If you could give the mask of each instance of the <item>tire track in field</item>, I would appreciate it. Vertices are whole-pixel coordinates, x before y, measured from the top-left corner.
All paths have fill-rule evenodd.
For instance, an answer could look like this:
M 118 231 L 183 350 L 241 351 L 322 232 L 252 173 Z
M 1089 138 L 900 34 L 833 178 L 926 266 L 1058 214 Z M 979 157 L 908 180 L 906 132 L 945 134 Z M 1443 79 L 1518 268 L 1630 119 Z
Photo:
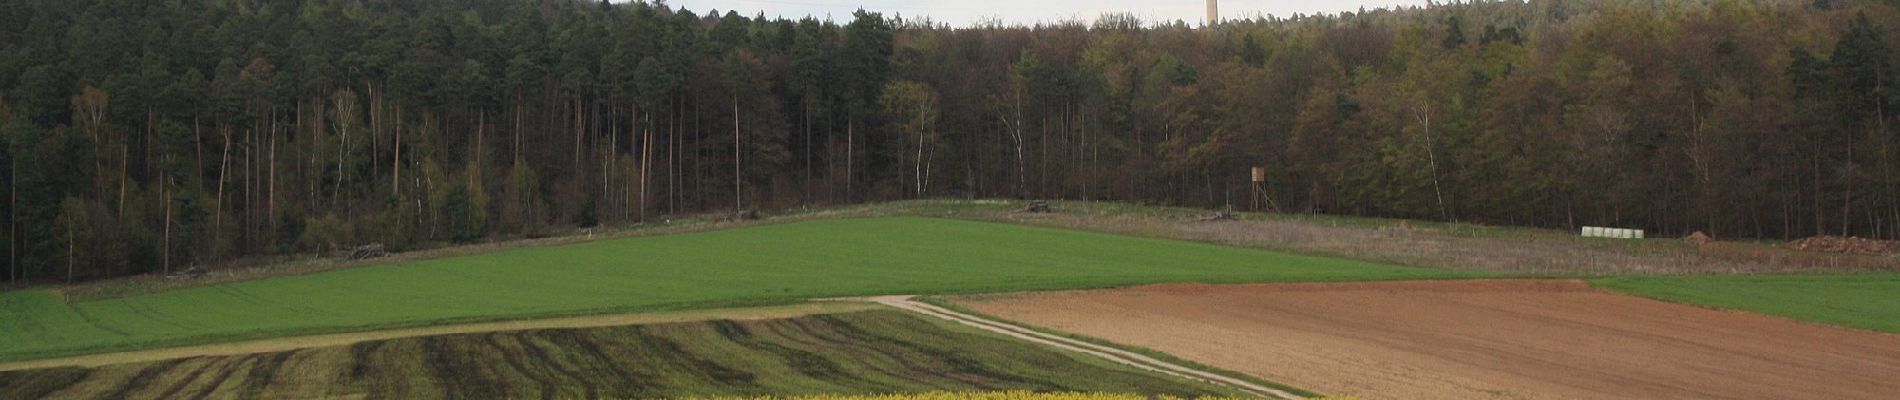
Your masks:
M 535 360 L 541 360 L 547 364 L 547 368 L 567 378 L 566 384 L 580 386 L 585 394 L 585 398 L 592 399 L 600 397 L 597 389 L 592 381 L 579 372 L 571 370 L 559 359 L 535 342 L 535 338 L 527 335 L 518 335 L 515 340 L 528 353 L 528 357 Z
M 848 336 L 828 327 L 822 331 L 812 325 L 817 321 L 799 320 L 791 321 L 789 325 L 812 338 L 826 343 L 830 349 L 864 349 L 871 353 L 860 358 L 865 365 L 889 376 L 902 377 L 927 387 L 938 389 L 952 388 L 923 378 L 930 369 L 913 362 L 910 358 L 896 352 L 873 346 L 862 346 L 841 340 L 834 339 L 833 336 Z M 892 371 L 868 360 L 874 355 L 889 359 L 904 371 Z M 968 381 L 959 377 L 945 376 L 942 377 L 963 385 L 974 385 L 973 381 Z
M 820 321 L 836 327 L 848 337 L 864 342 L 884 345 L 904 349 L 924 355 L 952 369 L 948 375 L 964 377 L 962 380 L 977 388 L 985 390 L 1002 389 L 996 383 L 1011 384 L 1024 384 L 1030 386 L 1056 388 L 1061 386 L 1054 383 L 1023 376 L 982 368 L 981 363 L 954 353 L 874 333 L 835 316 L 823 315 L 814 318 Z
M 819 381 L 849 387 L 869 387 L 876 384 L 865 379 L 853 376 L 845 371 L 841 365 L 819 354 L 790 347 L 761 338 L 744 325 L 730 320 L 719 320 L 711 323 L 714 330 L 725 339 L 748 349 L 773 355 L 793 367 L 794 372 Z
M 151 363 L 87 368 L 68 367 L 0 373 L 0 398 L 35 398 L 58 391 L 103 390 L 103 398 L 277 398 L 319 396 L 371 398 L 559 398 L 579 396 L 583 387 L 588 398 L 653 398 L 708 391 L 750 396 L 778 389 L 826 387 L 849 392 L 882 392 L 925 389 L 950 390 L 1000 389 L 1075 390 L 1089 385 L 1020 369 L 1025 359 L 1011 354 L 1025 352 L 1060 358 L 1071 358 L 1005 339 L 956 333 L 929 319 L 859 302 L 861 311 L 758 321 L 708 321 L 579 329 L 554 329 L 442 335 L 360 342 L 347 346 L 253 354 L 190 357 Z M 1016 350 L 969 352 L 970 348 L 997 348 Z M 1116 382 L 1118 378 L 1099 376 L 1094 382 Z
M 126 398 L 135 391 L 151 384 L 159 375 L 177 365 L 191 359 L 187 358 L 182 358 L 155 363 L 142 368 L 131 378 L 115 387 L 106 395 L 99 398 L 116 399 Z
M 1174 364 L 1136 353 L 1040 332 L 993 321 L 932 305 L 915 301 L 913 296 L 879 296 L 864 299 L 877 303 L 977 328 L 986 331 L 1036 343 L 1099 357 L 1112 362 L 1145 370 L 1196 380 L 1225 385 L 1265 397 L 1285 399 L 1299 399 L 1303 397 L 1284 391 L 1233 378 Z
M 79 316 L 81 320 L 85 321 L 88 325 L 103 331 L 118 335 L 123 337 L 127 336 L 131 336 L 131 333 L 110 327 L 104 325 L 94 318 L 75 303 L 61 300 L 75 315 Z
M 0 372 L 0 398 L 9 398 L 32 399 L 42 398 L 67 389 L 93 376 L 95 372 L 90 369 L 71 367 L 60 367 L 42 373 Z
M 191 330 L 190 326 L 167 317 L 162 316 L 160 312 L 141 297 L 136 297 L 117 300 L 124 304 L 134 314 L 152 321 L 172 326 L 181 330 Z
M 552 377 L 547 376 L 539 371 L 531 368 L 527 362 L 523 360 L 523 354 L 513 351 L 498 339 L 505 335 L 511 339 L 518 335 L 499 333 L 490 333 L 481 335 L 483 342 L 488 346 L 493 348 L 509 366 L 536 384 L 541 389 L 542 399 L 547 400 L 553 399 L 558 389 L 558 385 Z
M 117 364 L 161 361 L 189 357 L 238 355 L 286 351 L 322 347 L 345 346 L 398 339 L 452 334 L 553 329 L 599 328 L 641 324 L 688 322 L 727 319 L 748 321 L 800 317 L 816 314 L 871 310 L 877 306 L 850 302 L 812 302 L 779 306 L 614 314 L 572 317 L 503 321 L 299 336 L 121 352 L 71 356 L 32 360 L 0 362 L 0 372 L 59 367 L 95 367 Z M 89 324 L 104 331 L 127 336 L 131 334 L 101 325 L 87 318 Z M 148 317 L 130 303 L 121 303 L 138 315 Z M 75 307 L 75 312 L 85 318 L 86 314 Z M 175 322 L 159 320 L 164 323 L 179 327 Z
M 843 353 L 842 357 L 868 369 L 888 377 L 913 383 L 921 387 L 942 388 L 932 382 L 910 374 L 902 374 L 873 362 L 868 359 L 871 355 L 854 347 L 840 346 L 838 342 L 828 340 L 818 336 L 812 331 L 799 326 L 799 321 L 774 321 L 762 325 L 775 336 L 792 343 L 815 349 L 824 349 L 839 353 Z M 796 331 L 804 336 L 786 332 L 788 329 Z
M 157 398 L 165 399 L 176 398 L 178 393 L 198 380 L 198 378 L 215 367 L 224 364 L 230 360 L 225 360 L 206 358 L 201 366 L 193 369 L 184 376 L 179 378 L 176 383 L 171 386 L 161 393 Z M 211 386 L 215 390 L 215 384 Z
M 656 397 L 660 389 L 656 384 L 658 377 L 645 371 L 632 370 L 623 365 L 613 356 L 606 353 L 599 343 L 583 336 L 578 330 L 564 329 L 544 332 L 541 336 L 557 346 L 577 351 L 593 364 L 604 367 L 611 372 L 611 376 L 620 378 L 612 381 L 610 397 L 646 398 Z
M 261 354 L 251 356 L 257 358 L 256 366 L 247 372 L 243 386 L 238 395 L 240 399 L 262 399 L 265 391 L 275 379 L 278 370 L 291 358 L 303 350 L 295 350 L 287 352 L 277 353 L 266 356 Z
M 726 366 L 696 353 L 689 351 L 677 341 L 651 332 L 651 327 L 636 325 L 625 327 L 630 332 L 636 349 L 641 350 L 635 354 L 652 354 L 665 355 L 663 359 L 673 361 L 673 364 L 684 367 L 691 376 L 703 379 L 720 387 L 730 388 L 735 387 L 758 388 L 757 377 L 752 373 Z
M 188 398 L 195 399 L 206 399 L 220 387 L 227 383 L 229 378 L 246 365 L 251 365 L 253 370 L 257 369 L 256 365 L 260 357 L 256 355 L 252 355 L 234 359 L 230 359 L 225 368 L 218 369 L 216 374 L 210 379 L 206 385 Z
M 214 285 L 209 288 L 217 292 L 236 298 L 241 301 L 261 307 L 279 307 L 300 313 L 317 315 L 334 316 L 334 313 L 318 309 L 291 304 L 283 301 L 271 301 L 229 285 Z

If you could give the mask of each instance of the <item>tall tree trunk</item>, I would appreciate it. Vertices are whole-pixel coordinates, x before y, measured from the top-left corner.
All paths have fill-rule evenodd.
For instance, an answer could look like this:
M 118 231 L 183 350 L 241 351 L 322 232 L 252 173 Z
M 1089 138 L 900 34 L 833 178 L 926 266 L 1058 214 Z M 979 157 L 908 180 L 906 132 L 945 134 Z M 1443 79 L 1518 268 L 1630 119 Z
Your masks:
M 1022 111 L 1022 89 L 1017 88 L 1014 105 L 1015 117 L 1012 126 L 1017 158 L 1017 189 L 1015 195 L 1019 197 L 1027 196 L 1026 171 L 1026 164 L 1022 126 L 1024 122 Z
M 1415 111 L 1415 118 L 1421 125 L 1424 135 L 1425 145 L 1433 190 L 1441 216 L 1446 221 L 1453 221 L 1446 203 L 1440 184 L 1439 169 L 1435 154 L 1435 141 L 1432 134 L 1432 109 L 1428 99 L 1420 100 L 1427 103 L 1421 105 Z
M 1007 117 L 999 116 L 1006 128 L 1005 133 L 1010 136 L 1014 145 L 1016 177 L 1012 195 L 1019 198 L 1025 196 L 1026 186 L 1026 162 L 1024 156 L 1024 145 L 1021 131 L 1020 118 L 1013 123 Z
M 1086 105 L 1078 107 L 1077 127 L 1079 131 L 1078 138 L 1080 150 L 1077 159 L 1076 178 L 1079 183 L 1082 201 L 1086 202 L 1090 201 L 1089 185 L 1088 162 L 1087 122 Z
M 649 176 L 652 157 L 653 137 L 653 123 L 649 121 L 647 129 L 643 131 L 641 154 L 639 184 L 639 201 L 638 210 L 640 221 L 644 224 L 647 220 Z M 636 118 L 636 129 L 637 127 L 637 116 Z
M 815 196 L 814 187 L 813 162 L 811 154 L 812 143 L 811 134 L 811 100 L 809 94 L 804 100 L 804 112 L 802 116 L 804 127 L 803 149 L 805 165 L 805 205 L 811 205 Z
M 734 183 L 735 211 L 743 211 L 742 194 L 742 148 L 740 132 L 739 100 L 736 94 L 733 97 L 733 106 L 734 142 L 733 146 L 734 164 Z
M 372 144 L 372 149 L 369 155 L 372 172 L 369 176 L 369 181 L 381 176 L 380 165 L 374 158 L 380 151 L 380 134 L 382 130 L 381 102 L 376 90 L 376 85 L 372 83 L 366 83 L 366 89 L 368 93 L 368 99 L 369 135 L 368 142 Z M 367 190 L 374 191 L 373 187 Z
M 1847 173 L 1842 174 L 1842 181 L 1845 191 L 1842 201 L 1841 226 L 1840 236 L 1847 237 L 1851 236 L 1851 222 L 1853 218 L 1851 213 L 1853 208 L 1853 200 L 1855 188 L 1852 171 L 1851 170 Z M 1849 143 L 1844 147 L 1847 152 L 1847 156 L 1845 160 L 1850 163 L 1855 162 L 1853 136 L 1850 132 L 1848 136 Z
M 172 202 L 170 196 L 170 177 L 164 177 L 161 183 L 162 188 L 160 199 L 163 203 L 164 213 L 163 239 L 162 244 L 163 248 L 161 253 L 162 261 L 162 269 L 164 274 L 169 274 L 170 249 L 172 218 Z
M 686 129 L 686 97 L 679 95 L 673 101 L 673 118 L 667 119 L 667 200 L 669 212 L 680 212 L 680 203 L 686 203 L 686 193 L 680 189 L 680 184 L 684 184 L 684 179 L 680 174 L 680 167 L 685 164 L 680 162 L 680 155 L 684 146 L 684 129 Z
M 926 137 L 925 133 L 927 102 L 919 105 L 918 110 L 917 130 L 916 134 L 917 138 L 916 157 L 912 160 L 913 168 L 913 182 L 915 186 L 915 191 L 914 196 L 918 198 L 922 198 L 924 193 L 923 178 L 923 159 L 924 141 Z
M 603 151 L 601 176 L 602 180 L 601 195 L 604 199 L 600 203 L 600 208 L 604 209 L 603 217 L 611 217 L 613 221 L 618 222 L 626 217 L 625 207 L 621 205 L 618 191 L 613 190 L 611 183 L 612 179 L 615 175 L 615 167 L 619 158 L 618 147 L 618 131 L 619 125 L 613 121 L 608 121 L 609 129 L 608 144 Z
M 266 208 L 266 223 L 274 233 L 276 231 L 278 218 L 276 211 L 275 183 L 277 174 L 276 161 L 277 156 L 276 145 L 278 141 L 279 134 L 277 125 L 273 124 L 269 141 L 269 161 L 266 170 L 267 179 Z
M 576 93 L 573 103 L 574 123 L 573 127 L 574 131 L 574 175 L 578 180 L 584 167 L 584 158 L 582 154 L 584 145 L 584 138 L 585 124 L 583 110 L 583 102 L 580 95 Z
M 18 197 L 17 191 L 18 189 L 17 182 L 19 166 L 18 157 L 9 157 L 10 161 L 9 172 L 9 228 L 9 277 L 10 281 L 17 284 L 20 274 L 19 267 L 18 246 L 22 241 L 19 237 L 20 230 L 19 215 L 17 211 Z
M 342 204 L 344 198 L 341 192 L 341 188 L 347 179 L 346 169 L 348 154 L 347 150 L 350 131 L 348 123 L 346 122 L 339 125 L 341 136 L 340 144 L 338 147 L 338 175 L 333 188 L 332 200 L 338 204 Z
M 401 149 L 402 143 L 402 109 L 398 103 L 395 125 L 393 129 L 394 142 L 392 148 L 393 157 L 392 166 L 392 196 L 397 199 L 401 199 L 401 175 L 402 153 Z
M 1825 210 L 1823 193 L 1821 152 L 1822 146 L 1818 138 L 1811 142 L 1812 160 L 1811 164 L 1813 193 L 1813 205 L 1815 235 L 1825 235 L 1827 229 L 1824 220 L 1824 214 Z
M 212 259 L 216 259 L 218 252 L 222 250 L 219 241 L 218 233 L 222 230 L 223 204 L 225 200 L 224 192 L 227 175 L 231 143 L 231 136 L 229 127 L 223 127 L 221 131 L 224 145 L 221 153 L 220 168 L 217 194 L 217 198 L 214 202 L 214 223 L 211 228 L 214 238 L 210 243 L 213 250 Z
M 193 175 L 202 176 L 203 166 L 203 159 L 201 125 L 200 120 L 198 116 L 193 116 L 193 146 L 195 155 L 193 169 Z
M 66 283 L 70 284 L 74 281 L 76 240 L 76 230 L 74 226 L 67 226 L 67 232 L 69 244 L 68 249 L 68 263 Z
M 512 133 L 514 145 L 512 159 L 512 164 L 517 164 L 521 163 L 522 143 L 523 116 L 525 105 L 522 101 L 522 95 L 520 90 L 517 90 L 517 97 L 515 106 L 516 110 L 515 115 L 515 129 Z
M 125 140 L 121 142 L 121 159 L 120 178 L 118 198 L 117 216 L 122 221 L 125 216 L 125 206 L 127 195 L 127 188 L 129 177 L 129 140 Z
M 855 122 L 855 118 L 848 120 L 847 129 L 847 149 L 845 182 L 846 186 L 846 202 L 852 202 L 856 200 L 854 189 L 855 180 L 854 161 L 855 154 L 854 143 L 855 136 L 854 132 Z
M 479 166 L 483 165 L 485 161 L 485 120 L 486 108 L 478 108 L 478 116 L 476 142 L 476 146 L 474 154 L 469 157 L 473 164 Z M 470 177 L 470 179 L 480 179 L 481 177 L 477 176 L 475 177 Z

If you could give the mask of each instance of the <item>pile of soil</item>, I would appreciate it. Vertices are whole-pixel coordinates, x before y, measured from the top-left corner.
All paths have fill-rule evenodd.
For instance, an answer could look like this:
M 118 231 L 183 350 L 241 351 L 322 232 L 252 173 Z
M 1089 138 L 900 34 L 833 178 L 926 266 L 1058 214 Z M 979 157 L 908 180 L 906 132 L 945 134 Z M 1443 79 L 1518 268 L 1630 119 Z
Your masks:
M 1900 254 L 1900 241 L 1884 241 L 1867 239 L 1856 237 L 1826 236 L 1817 236 L 1795 240 L 1787 243 L 1785 247 L 1798 250 L 1809 251 L 1838 253 L 1882 255 L 1887 254 Z
M 1712 237 L 1701 231 L 1696 231 L 1683 238 L 1684 241 L 1690 244 L 1700 246 L 1706 245 L 1713 241 Z

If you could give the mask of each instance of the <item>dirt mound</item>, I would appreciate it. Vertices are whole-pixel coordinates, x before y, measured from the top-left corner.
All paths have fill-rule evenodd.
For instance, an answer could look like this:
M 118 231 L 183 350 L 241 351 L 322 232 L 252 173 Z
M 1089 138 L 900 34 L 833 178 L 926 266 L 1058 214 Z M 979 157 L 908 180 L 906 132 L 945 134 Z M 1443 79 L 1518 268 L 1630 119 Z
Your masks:
M 1160 285 L 1110 290 L 1022 294 L 1005 298 L 961 299 L 958 304 L 1002 318 L 1162 351 L 1179 357 L 1326 394 L 1371 399 L 1609 399 L 1696 398 L 1853 399 L 1893 398 L 1900 386 L 1900 336 L 1835 328 L 1771 317 L 1663 302 L 1590 289 L 1585 282 L 1561 280 L 1495 280 L 1483 281 L 1265 285 Z
M 1900 241 L 1884 241 L 1867 239 L 1856 237 L 1826 236 L 1817 236 L 1795 240 L 1787 243 L 1785 247 L 1798 250 L 1821 252 L 1882 255 L 1900 253 Z
M 1685 237 L 1682 239 L 1687 243 L 1699 246 L 1708 244 L 1713 241 L 1712 237 L 1701 231 L 1696 231 Z

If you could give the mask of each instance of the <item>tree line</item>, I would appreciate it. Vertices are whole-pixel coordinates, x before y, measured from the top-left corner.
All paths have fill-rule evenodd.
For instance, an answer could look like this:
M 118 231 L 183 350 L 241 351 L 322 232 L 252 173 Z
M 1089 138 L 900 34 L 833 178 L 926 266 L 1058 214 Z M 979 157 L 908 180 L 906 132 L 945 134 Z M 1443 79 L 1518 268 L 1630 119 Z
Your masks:
M 641 222 L 703 211 L 784 208 L 925 197 L 1005 197 L 1121 200 L 1205 207 L 1253 205 L 1252 167 L 1266 168 L 1265 192 L 1283 212 L 1344 214 L 1564 228 L 1605 225 L 1755 238 L 1784 238 L 1823 234 L 1900 238 L 1900 135 L 1892 127 L 1899 102 L 1895 1 L 1486 1 L 1289 17 L 1260 16 L 1201 26 L 1120 15 L 1026 26 L 985 23 L 961 27 L 861 10 L 843 21 L 700 13 L 659 2 L 612 3 L 576 0 L 118 1 L 0 0 L 0 170 L 6 182 L 4 224 L 9 282 L 67 281 L 174 271 L 191 265 L 327 251 L 373 242 L 401 249 Z

